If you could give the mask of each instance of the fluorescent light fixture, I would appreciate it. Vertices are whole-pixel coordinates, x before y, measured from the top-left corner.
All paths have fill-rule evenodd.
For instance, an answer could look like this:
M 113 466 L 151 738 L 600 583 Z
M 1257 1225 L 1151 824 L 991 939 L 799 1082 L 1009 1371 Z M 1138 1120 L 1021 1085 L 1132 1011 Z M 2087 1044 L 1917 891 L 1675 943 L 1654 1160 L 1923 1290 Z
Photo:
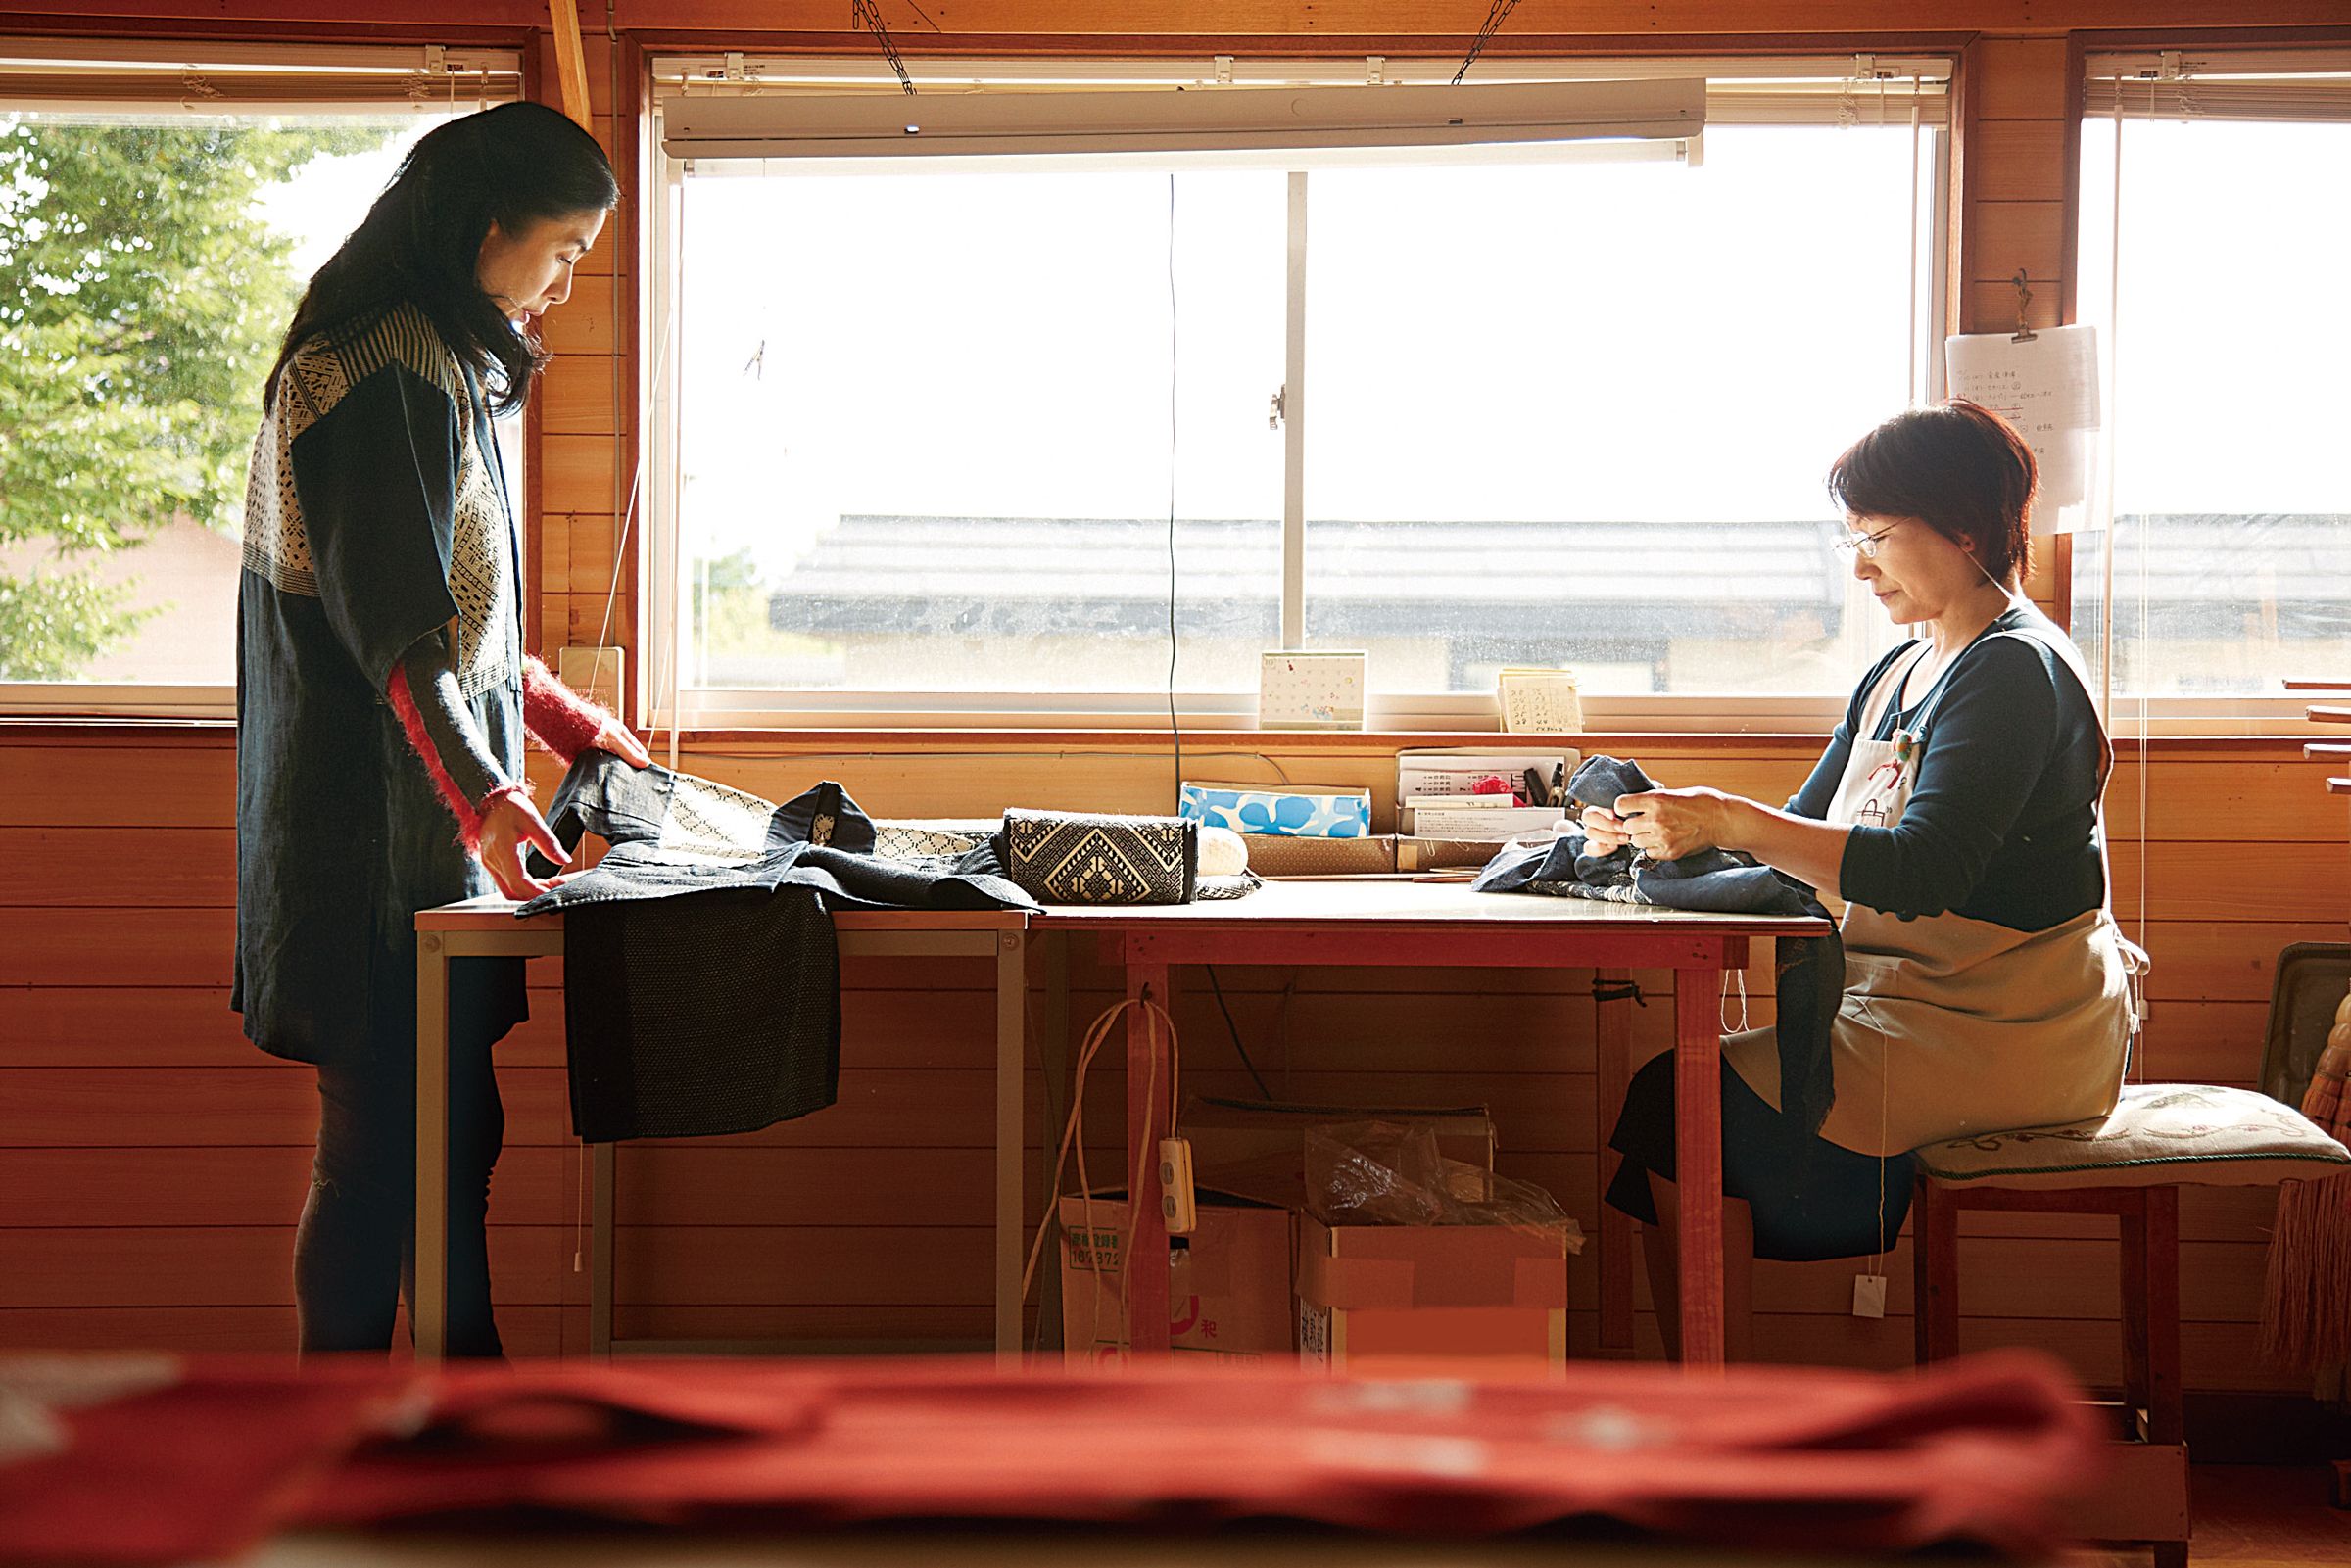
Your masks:
M 672 158 L 837 161 L 1100 155 L 1124 161 L 1196 157 L 1217 164 L 1272 162 L 1295 167 L 1327 163 L 1406 163 L 1457 158 L 1540 157 L 1566 144 L 1590 143 L 1593 156 L 1685 158 L 1704 119 L 1705 85 L 1702 78 L 1477 85 L 1223 88 L 1172 91 L 685 95 L 664 106 L 663 146 Z

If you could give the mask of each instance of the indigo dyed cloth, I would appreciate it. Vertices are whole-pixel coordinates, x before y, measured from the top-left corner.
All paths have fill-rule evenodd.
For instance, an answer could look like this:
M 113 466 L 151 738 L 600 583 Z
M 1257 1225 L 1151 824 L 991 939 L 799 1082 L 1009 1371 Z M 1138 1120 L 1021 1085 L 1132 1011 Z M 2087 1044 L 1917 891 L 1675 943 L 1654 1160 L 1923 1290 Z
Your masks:
M 1811 887 L 1740 854 L 1710 849 L 1675 861 L 1653 863 L 1625 848 L 1607 855 L 1586 855 L 1584 834 L 1569 832 L 1541 847 L 1506 847 L 1491 860 L 1472 884 L 1473 890 L 1573 896 L 1692 910 L 1828 918 Z M 1778 1041 L 1784 1115 L 1804 1135 L 1816 1134 L 1834 1099 L 1829 1036 L 1845 986 L 1843 941 L 1833 931 L 1826 936 L 1780 939 L 1775 945 Z M 1611 809 L 1619 795 L 1646 792 L 1655 787 L 1634 761 L 1595 755 L 1585 761 L 1568 784 L 1571 799 Z
M 750 1131 L 825 1108 L 837 1099 L 840 1023 L 835 910 L 1036 908 L 1016 885 L 976 862 L 987 849 L 953 863 L 897 861 L 876 855 L 876 826 L 841 786 L 827 781 L 783 805 L 657 766 L 640 770 L 593 748 L 577 758 L 554 798 L 551 824 L 568 848 L 591 831 L 611 844 L 599 864 L 522 907 L 520 915 L 564 911 L 567 1057 L 573 1126 L 585 1142 Z
M 444 631 L 457 689 L 490 757 L 510 779 L 523 777 L 519 547 L 482 391 L 418 309 L 403 305 L 341 339 L 304 344 L 280 372 L 251 457 L 239 589 L 237 772 L 237 940 L 231 1001 L 249 1037 L 270 1054 L 315 1064 L 361 1064 L 385 1052 L 414 1054 L 417 911 L 494 891 L 490 879 L 459 844 L 449 813 L 385 694 L 394 665 L 425 637 Z M 520 960 L 483 960 L 468 1024 L 496 1038 L 526 1015 Z

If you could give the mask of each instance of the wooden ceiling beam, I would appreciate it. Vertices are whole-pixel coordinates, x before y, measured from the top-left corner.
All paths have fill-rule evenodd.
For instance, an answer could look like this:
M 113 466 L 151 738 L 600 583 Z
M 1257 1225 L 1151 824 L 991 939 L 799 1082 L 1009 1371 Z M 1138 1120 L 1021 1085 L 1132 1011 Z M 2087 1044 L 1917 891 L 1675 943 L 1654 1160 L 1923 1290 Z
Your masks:
M 576 0 L 548 0 L 556 55 L 562 112 L 585 129 L 593 130 L 584 50 Z

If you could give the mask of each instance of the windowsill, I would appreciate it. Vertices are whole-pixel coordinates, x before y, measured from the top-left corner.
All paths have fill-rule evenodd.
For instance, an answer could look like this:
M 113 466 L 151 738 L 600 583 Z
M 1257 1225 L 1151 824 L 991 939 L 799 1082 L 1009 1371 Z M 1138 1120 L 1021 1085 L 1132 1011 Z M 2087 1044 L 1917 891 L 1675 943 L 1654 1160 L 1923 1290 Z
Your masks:
M 1268 752 L 1375 752 L 1416 748 L 1573 748 L 1585 752 L 1647 748 L 1809 753 L 1825 743 L 1824 732 L 1744 732 L 1623 728 L 1553 735 L 1449 730 L 1309 731 L 1185 728 L 1182 743 L 1204 755 L 1241 745 Z M 909 749 L 946 754 L 967 750 L 1168 750 L 1173 748 L 1166 727 L 1037 728 L 1014 726 L 938 728 L 882 726 L 777 728 L 690 727 L 678 735 L 682 753 L 743 748 L 777 752 Z M 0 714 L 0 746 L 55 741 L 135 745 L 233 745 L 236 724 L 231 718 L 107 715 Z M 2176 754 L 2257 751 L 2299 762 L 2306 740 L 2340 736 L 2340 730 L 2313 725 L 2291 734 L 2242 732 L 2114 736 L 2116 752 L 2128 755 L 2146 748 Z M 671 736 L 664 730 L 648 736 L 657 756 L 666 750 Z

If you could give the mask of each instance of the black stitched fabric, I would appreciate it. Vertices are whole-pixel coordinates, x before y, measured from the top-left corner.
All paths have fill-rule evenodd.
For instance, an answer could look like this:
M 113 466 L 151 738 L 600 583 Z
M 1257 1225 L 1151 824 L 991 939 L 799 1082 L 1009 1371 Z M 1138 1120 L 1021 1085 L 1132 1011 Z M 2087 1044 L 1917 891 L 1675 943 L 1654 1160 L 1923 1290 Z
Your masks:
M 575 1130 L 584 1141 L 709 1135 L 754 1130 L 830 1106 L 837 1098 L 840 1044 L 839 957 L 831 916 L 836 910 L 1036 908 L 1032 900 L 994 871 L 990 848 L 958 859 L 891 860 L 876 854 L 877 827 L 840 784 L 826 781 L 781 806 L 708 780 L 656 767 L 640 770 L 593 748 L 578 756 L 552 802 L 552 825 L 568 848 L 592 832 L 611 845 L 598 865 L 525 905 L 520 914 L 564 911 L 566 1021 L 571 1105 Z
M 683 897 L 620 898 L 575 906 L 566 916 L 565 967 L 570 1102 L 575 1132 L 584 1141 L 709 1135 L 755 1130 L 828 1107 L 837 1099 L 840 1044 L 839 956 L 830 917 L 813 887 L 704 887 Z

